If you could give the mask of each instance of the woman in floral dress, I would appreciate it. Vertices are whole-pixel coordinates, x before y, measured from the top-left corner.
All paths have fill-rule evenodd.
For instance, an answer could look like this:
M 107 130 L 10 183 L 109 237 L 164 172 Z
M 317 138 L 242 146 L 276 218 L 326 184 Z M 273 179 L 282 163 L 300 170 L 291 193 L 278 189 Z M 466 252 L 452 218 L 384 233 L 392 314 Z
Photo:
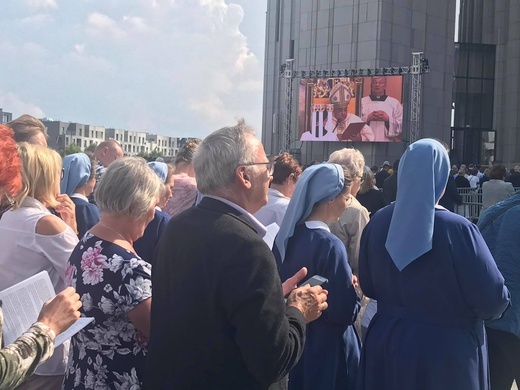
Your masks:
M 126 389 L 139 390 L 142 384 L 150 325 L 151 289 L 151 266 L 137 255 L 133 248 L 133 242 L 142 235 L 147 225 L 153 218 L 161 186 L 160 180 L 141 158 L 129 157 L 117 160 L 110 165 L 96 189 L 96 201 L 101 213 L 101 220 L 80 241 L 70 257 L 67 277 L 80 295 L 83 305 L 81 311 L 83 316 L 95 318 L 93 322 L 73 337 L 63 389 Z

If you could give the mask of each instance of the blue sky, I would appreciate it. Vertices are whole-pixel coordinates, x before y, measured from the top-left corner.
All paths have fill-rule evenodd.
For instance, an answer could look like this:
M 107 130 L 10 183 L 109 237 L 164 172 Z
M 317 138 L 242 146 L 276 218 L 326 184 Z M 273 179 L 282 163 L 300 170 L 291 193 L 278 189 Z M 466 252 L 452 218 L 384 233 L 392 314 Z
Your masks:
M 182 137 L 189 136 L 203 137 L 221 127 L 234 124 L 236 117 L 244 117 L 260 134 L 261 124 L 266 0 L 42 0 L 3 0 L 0 21 L 2 28 L 0 39 L 0 107 L 16 116 L 27 113 L 40 117 Z

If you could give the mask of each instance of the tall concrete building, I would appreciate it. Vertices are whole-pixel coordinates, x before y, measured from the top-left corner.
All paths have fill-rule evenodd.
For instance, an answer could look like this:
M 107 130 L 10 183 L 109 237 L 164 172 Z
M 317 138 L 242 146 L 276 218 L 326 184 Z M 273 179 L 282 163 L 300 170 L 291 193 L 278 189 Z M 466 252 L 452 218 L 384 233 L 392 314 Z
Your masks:
M 461 0 L 459 23 L 459 30 L 457 35 L 454 92 L 454 121 L 453 125 L 455 158 L 464 161 L 473 162 L 478 159 L 481 163 L 493 158 L 510 166 L 520 161 L 520 2 L 515 0 Z
M 278 153 L 284 146 L 286 102 L 285 79 L 279 77 L 280 67 L 288 59 L 294 58 L 294 69 L 299 71 L 404 67 L 412 65 L 412 52 L 422 52 L 429 61 L 430 73 L 423 75 L 422 82 L 420 121 L 418 138 L 433 137 L 441 139 L 452 146 L 452 158 L 458 162 L 491 163 L 495 158 L 509 163 L 520 161 L 518 145 L 518 116 L 520 97 L 520 2 L 511 0 L 461 0 L 458 37 L 455 38 L 456 0 L 268 0 L 266 38 L 263 126 L 263 141 L 268 153 Z M 291 125 L 291 152 L 301 158 L 302 163 L 326 159 L 332 151 L 345 147 L 355 147 L 363 153 L 368 164 L 380 165 L 385 160 L 392 160 L 400 157 L 410 140 L 411 75 L 405 75 L 403 91 L 403 130 L 401 143 L 350 142 L 298 142 L 298 80 L 294 79 Z

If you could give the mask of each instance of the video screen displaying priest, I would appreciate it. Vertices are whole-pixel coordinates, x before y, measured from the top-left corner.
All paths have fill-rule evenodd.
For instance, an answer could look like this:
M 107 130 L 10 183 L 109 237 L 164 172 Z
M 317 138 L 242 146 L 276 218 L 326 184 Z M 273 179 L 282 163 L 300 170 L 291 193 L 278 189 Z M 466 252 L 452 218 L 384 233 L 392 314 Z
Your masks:
M 381 95 L 376 87 L 373 94 L 371 88 L 372 79 L 370 77 L 306 79 L 300 80 L 299 101 L 299 140 L 304 141 L 347 141 L 370 142 L 392 142 L 399 141 L 402 130 L 402 106 L 400 102 L 402 98 L 402 76 L 392 76 L 388 78 L 398 77 L 392 83 L 392 96 L 397 96 L 399 100 L 387 97 L 385 84 Z M 394 118 L 394 107 L 399 109 L 397 122 Z M 372 97 L 379 99 L 377 104 L 372 104 Z M 383 133 L 376 135 L 376 131 L 372 128 L 372 124 L 377 127 L 377 131 Z M 394 104 L 394 99 L 397 103 L 398 107 Z
M 402 76 L 376 76 L 364 79 L 363 92 L 363 97 L 361 100 L 361 118 L 372 130 L 374 137 L 373 141 L 378 142 L 401 142 L 403 113 L 402 98 Z

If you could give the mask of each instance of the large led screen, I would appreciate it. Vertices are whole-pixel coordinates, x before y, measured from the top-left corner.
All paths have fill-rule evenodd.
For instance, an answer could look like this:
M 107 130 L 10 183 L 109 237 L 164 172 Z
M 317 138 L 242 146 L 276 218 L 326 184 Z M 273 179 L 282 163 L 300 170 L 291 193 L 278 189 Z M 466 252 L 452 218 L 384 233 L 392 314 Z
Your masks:
M 385 76 L 340 78 L 301 79 L 299 87 L 299 141 L 347 141 L 370 142 L 401 142 L 402 136 L 402 130 L 403 108 L 402 104 L 403 78 L 403 75 Z

